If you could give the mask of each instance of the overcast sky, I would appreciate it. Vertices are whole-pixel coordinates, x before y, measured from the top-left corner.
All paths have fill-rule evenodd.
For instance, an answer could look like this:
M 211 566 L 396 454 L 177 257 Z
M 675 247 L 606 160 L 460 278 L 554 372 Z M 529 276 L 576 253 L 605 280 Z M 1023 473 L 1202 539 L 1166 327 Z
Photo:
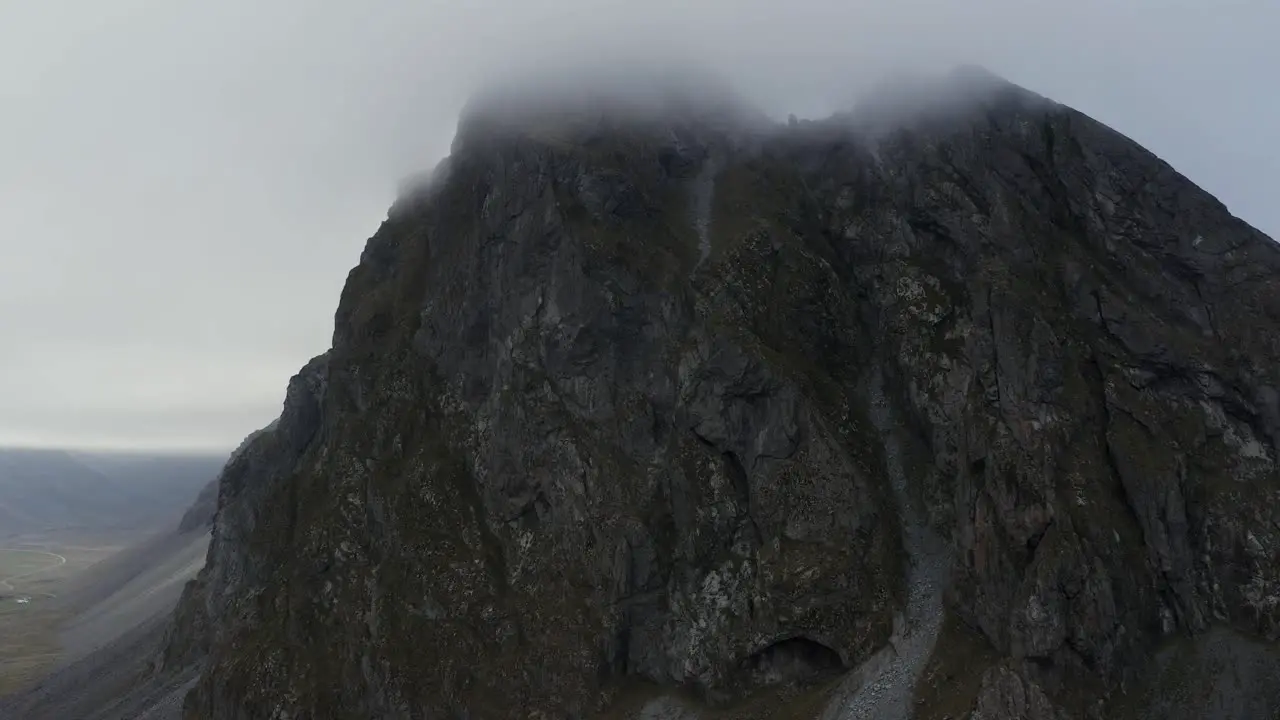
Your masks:
M 1273 0 L 702 0 L 508 0 L 347 0 L 166 0 L 0 0 L 0 444 L 228 449 L 277 414 L 287 380 L 308 358 L 326 349 L 342 281 L 386 211 L 400 177 L 429 167 L 446 152 L 460 107 L 482 77 L 543 62 L 605 62 L 617 52 L 690 55 L 729 75 L 744 93 L 775 115 L 819 116 L 895 67 L 930 69 L 971 61 L 1096 117 L 1143 143 L 1270 235 L 1280 235 L 1280 51 L 1280 3 Z

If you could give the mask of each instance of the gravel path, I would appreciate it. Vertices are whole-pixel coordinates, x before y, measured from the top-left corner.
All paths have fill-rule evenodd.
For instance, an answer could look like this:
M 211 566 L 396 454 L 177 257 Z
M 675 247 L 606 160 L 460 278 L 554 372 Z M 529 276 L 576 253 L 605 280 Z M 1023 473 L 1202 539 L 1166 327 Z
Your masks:
M 928 525 L 908 493 L 901 446 L 891 431 L 895 425 L 892 409 L 883 394 L 883 378 L 877 373 L 868 385 L 872 422 L 881 433 L 887 469 L 903 525 L 902 541 L 909 560 L 907 575 L 908 596 L 905 611 L 895 617 L 893 634 L 887 647 L 878 652 L 853 674 L 826 715 L 833 720 L 908 720 L 912 715 L 912 700 L 917 680 L 931 654 L 942 624 L 943 613 L 942 598 L 949 567 L 946 543 Z

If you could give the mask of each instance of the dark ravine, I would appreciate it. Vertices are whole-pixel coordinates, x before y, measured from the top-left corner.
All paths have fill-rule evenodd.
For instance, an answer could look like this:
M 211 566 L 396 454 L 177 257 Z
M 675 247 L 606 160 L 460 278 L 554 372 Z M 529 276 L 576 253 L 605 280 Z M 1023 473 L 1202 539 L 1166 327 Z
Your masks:
M 623 114 L 591 103 L 470 109 L 449 158 L 431 179 L 399 199 L 349 275 L 336 316 L 332 348 L 293 379 L 280 423 L 254 439 L 223 473 L 207 567 L 182 598 L 153 671 L 159 677 L 198 673 L 184 715 L 205 720 L 360 718 L 1251 718 L 1280 704 L 1280 366 L 1280 248 L 1148 151 L 1085 115 L 969 68 L 846 117 L 774 128 L 717 93 L 711 106 L 675 89 Z

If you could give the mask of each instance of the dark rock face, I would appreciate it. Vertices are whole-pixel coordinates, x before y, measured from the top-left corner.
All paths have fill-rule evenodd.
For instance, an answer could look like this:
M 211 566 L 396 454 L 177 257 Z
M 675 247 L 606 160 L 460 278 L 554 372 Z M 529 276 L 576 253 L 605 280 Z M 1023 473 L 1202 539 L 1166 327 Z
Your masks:
M 884 113 L 769 130 L 684 108 L 655 119 L 542 115 L 527 128 L 471 120 L 435 178 L 397 203 L 351 272 L 337 313 L 333 349 L 295 378 L 280 426 L 256 440 L 224 471 L 209 566 L 181 603 L 170 658 L 209 658 L 186 707 L 190 718 L 619 717 L 622 692 L 638 679 L 692 694 L 733 717 L 756 717 L 743 700 L 853 670 L 811 717 L 927 717 L 934 709 L 915 703 L 926 662 L 941 652 L 944 613 L 971 628 L 998 658 L 959 705 L 983 718 L 1102 717 L 1128 700 L 1165 640 L 1229 626 L 1273 649 L 1280 636 L 1279 333 L 1278 248 L 1158 159 L 1102 124 L 1008 84 L 968 73 L 965 101 L 923 108 L 888 130 Z M 635 717 L 692 717 L 665 698 Z
M 315 357 L 291 380 L 281 416 L 266 427 L 249 435 L 230 457 L 218 479 L 217 512 L 206 563 L 196 580 L 187 584 L 166 636 L 162 656 L 156 663 L 156 672 L 177 673 L 202 662 L 214 645 L 244 617 L 254 617 L 260 610 L 251 603 L 257 588 L 269 581 L 273 568 L 253 562 L 249 553 L 243 552 L 249 538 L 264 525 L 280 521 L 276 513 L 290 509 L 269 502 L 276 487 L 293 472 L 304 451 L 312 444 L 318 431 L 327 373 L 327 355 Z M 199 500 L 187 516 L 199 513 Z

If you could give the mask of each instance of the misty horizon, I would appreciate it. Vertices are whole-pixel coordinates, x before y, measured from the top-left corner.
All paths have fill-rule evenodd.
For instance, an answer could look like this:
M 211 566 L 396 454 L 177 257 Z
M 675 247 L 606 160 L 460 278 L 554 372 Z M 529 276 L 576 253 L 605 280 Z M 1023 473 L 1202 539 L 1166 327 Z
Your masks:
M 393 2 L 379 13 L 335 3 L 142 7 L 81 3 L 64 13 L 41 6 L 14 7 L 0 32 L 0 53 L 4 53 L 1 186 L 9 200 L 0 212 L 6 262 L 0 266 L 0 446 L 225 453 L 278 414 L 287 380 L 312 356 L 328 347 L 341 285 L 407 177 L 421 174 L 445 157 L 467 103 L 489 83 L 540 68 L 594 68 L 648 62 L 706 70 L 773 120 L 827 118 L 898 72 L 935 74 L 974 64 L 1056 102 L 1076 108 L 1136 140 L 1225 203 L 1233 213 L 1275 237 L 1280 224 L 1268 187 L 1280 165 L 1280 105 L 1263 91 L 1276 60 L 1265 30 L 1280 23 L 1280 8 L 1259 1 L 1213 7 L 1146 0 L 1125 5 L 982 2 L 962 7 L 922 0 L 886 7 L 818 2 L 675 5 L 561 1 L 509 6 L 483 3 L 461 8 Z

